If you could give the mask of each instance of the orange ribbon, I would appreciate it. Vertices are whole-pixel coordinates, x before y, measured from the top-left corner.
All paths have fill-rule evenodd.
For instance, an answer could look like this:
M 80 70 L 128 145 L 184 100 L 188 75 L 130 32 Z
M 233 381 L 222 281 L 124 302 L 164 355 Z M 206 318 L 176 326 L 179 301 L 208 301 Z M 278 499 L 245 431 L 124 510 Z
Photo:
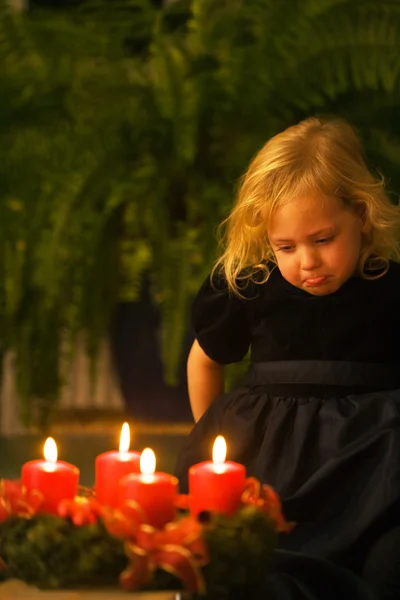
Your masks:
M 22 485 L 20 481 L 14 481 L 2 479 L 0 481 L 0 523 L 5 522 L 10 516 L 15 516 L 27 519 L 32 518 L 37 512 L 43 500 L 43 496 L 39 491 L 35 490 L 29 491 Z M 8 566 L 0 556 L 0 570 L 4 569 Z
M 254 476 L 246 479 L 246 486 L 242 496 L 242 503 L 245 505 L 253 505 L 260 509 L 272 523 L 275 531 L 279 533 L 290 533 L 297 523 L 292 522 L 287 522 L 283 515 L 281 503 L 278 495 L 270 485 L 262 485 Z
M 84 496 L 77 496 L 72 500 L 62 500 L 58 507 L 58 515 L 63 518 L 69 518 L 75 526 L 81 526 L 87 524 L 94 524 L 102 513 L 102 507 L 95 498 Z
M 131 562 L 126 570 L 121 574 L 120 581 L 125 589 L 137 588 L 149 582 L 157 569 L 161 569 L 172 574 L 181 581 L 185 589 L 190 593 L 205 593 L 205 584 L 201 568 L 208 562 L 207 549 L 202 537 L 202 525 L 190 517 L 184 517 L 180 521 L 167 524 L 164 530 L 158 530 L 146 524 L 140 526 L 135 540 L 126 543 L 126 553 Z
M 140 526 L 145 523 L 146 517 L 140 506 L 137 502 L 131 500 L 127 500 L 120 509 L 114 509 L 103 506 L 101 510 L 101 515 L 105 526 L 109 534 L 127 541 L 136 539 Z
M 175 507 L 181 510 L 185 510 L 185 511 L 189 510 L 190 506 L 190 496 L 187 494 L 179 494 L 176 499 L 175 502 Z
M 0 523 L 4 521 L 11 516 L 17 516 L 23 518 L 29 519 L 36 514 L 43 500 L 43 496 L 40 491 L 34 490 L 28 491 L 20 481 L 14 481 L 2 479 L 0 481 Z

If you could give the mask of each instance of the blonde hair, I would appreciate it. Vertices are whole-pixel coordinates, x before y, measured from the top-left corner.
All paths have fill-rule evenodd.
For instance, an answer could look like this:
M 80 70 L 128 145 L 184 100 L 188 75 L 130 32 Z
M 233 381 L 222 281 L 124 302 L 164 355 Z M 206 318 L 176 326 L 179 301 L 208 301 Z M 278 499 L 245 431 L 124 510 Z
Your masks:
M 222 238 L 223 252 L 214 267 L 212 274 L 222 271 L 229 288 L 238 295 L 249 280 L 263 284 L 269 277 L 272 263 L 276 264 L 274 253 L 267 236 L 267 228 L 274 211 L 297 196 L 309 193 L 341 198 L 346 205 L 355 209 L 362 209 L 364 218 L 370 223 L 369 233 L 364 235 L 358 266 L 358 274 L 365 278 L 378 278 L 388 271 L 390 259 L 400 261 L 399 235 L 400 231 L 400 208 L 389 201 L 385 191 L 383 177 L 372 175 L 366 164 L 361 143 L 353 127 L 342 119 L 312 117 L 292 126 L 270 139 L 253 159 L 242 180 L 236 203 L 228 217 L 220 226 L 225 230 Z

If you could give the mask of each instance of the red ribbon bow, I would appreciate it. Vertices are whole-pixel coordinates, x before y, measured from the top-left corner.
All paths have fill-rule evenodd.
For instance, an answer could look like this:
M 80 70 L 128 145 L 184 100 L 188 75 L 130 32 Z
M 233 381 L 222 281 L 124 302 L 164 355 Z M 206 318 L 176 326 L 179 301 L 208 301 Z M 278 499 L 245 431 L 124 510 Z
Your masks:
M 28 519 L 37 513 L 43 500 L 43 496 L 39 491 L 35 490 L 28 491 L 20 481 L 14 481 L 2 479 L 0 481 L 0 523 L 4 521 L 11 516 L 16 516 Z
M 246 480 L 246 486 L 242 496 L 242 503 L 245 505 L 252 505 L 258 507 L 272 523 L 276 532 L 290 533 L 297 524 L 293 522 L 287 522 L 283 515 L 281 503 L 278 495 L 270 485 L 261 485 L 259 481 L 253 477 L 251 477 Z
M 62 500 L 58 507 L 58 515 L 63 518 L 70 518 L 72 522 L 75 526 L 81 526 L 87 524 L 94 524 L 102 512 L 102 508 L 99 502 L 94 498 L 82 496 L 77 496 L 72 500 Z
M 145 521 L 145 515 L 140 506 L 137 502 L 128 499 L 120 509 L 114 509 L 103 506 L 101 514 L 105 526 L 109 534 L 127 541 L 135 540 L 139 530 L 139 528 Z
M 125 590 L 139 587 L 149 582 L 157 569 L 165 570 L 178 578 L 189 593 L 205 593 L 205 584 L 201 568 L 208 562 L 207 550 L 202 535 L 203 528 L 196 520 L 190 517 L 184 517 L 180 521 L 167 524 L 164 530 L 157 530 L 146 524 L 140 526 L 135 540 L 126 544 L 126 553 L 131 561 L 129 567 L 121 574 L 120 581 Z

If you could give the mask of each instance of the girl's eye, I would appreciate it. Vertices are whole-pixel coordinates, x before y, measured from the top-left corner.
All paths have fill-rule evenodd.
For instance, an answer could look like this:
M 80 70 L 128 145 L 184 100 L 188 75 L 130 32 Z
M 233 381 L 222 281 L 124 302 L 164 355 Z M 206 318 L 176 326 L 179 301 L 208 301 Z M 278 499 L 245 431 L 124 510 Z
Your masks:
M 320 238 L 315 241 L 316 244 L 326 244 L 330 242 L 334 239 L 334 236 L 330 236 L 328 237 Z
M 280 251 L 285 252 L 290 252 L 294 250 L 294 246 L 290 245 L 285 245 L 287 246 L 281 246 L 276 250 Z

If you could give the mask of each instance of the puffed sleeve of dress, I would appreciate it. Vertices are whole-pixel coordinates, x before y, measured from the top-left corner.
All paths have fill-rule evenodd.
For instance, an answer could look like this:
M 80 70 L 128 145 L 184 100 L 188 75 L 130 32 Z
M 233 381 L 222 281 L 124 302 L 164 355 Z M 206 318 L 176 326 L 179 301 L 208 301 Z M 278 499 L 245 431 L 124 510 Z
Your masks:
M 209 275 L 199 290 L 192 306 L 192 323 L 196 339 L 203 350 L 211 359 L 220 364 L 227 364 L 240 361 L 246 354 L 250 346 L 249 307 L 249 299 L 239 297 L 228 290 L 226 280 L 221 276 L 214 276 L 211 283 Z M 248 296 L 250 285 L 245 289 Z

